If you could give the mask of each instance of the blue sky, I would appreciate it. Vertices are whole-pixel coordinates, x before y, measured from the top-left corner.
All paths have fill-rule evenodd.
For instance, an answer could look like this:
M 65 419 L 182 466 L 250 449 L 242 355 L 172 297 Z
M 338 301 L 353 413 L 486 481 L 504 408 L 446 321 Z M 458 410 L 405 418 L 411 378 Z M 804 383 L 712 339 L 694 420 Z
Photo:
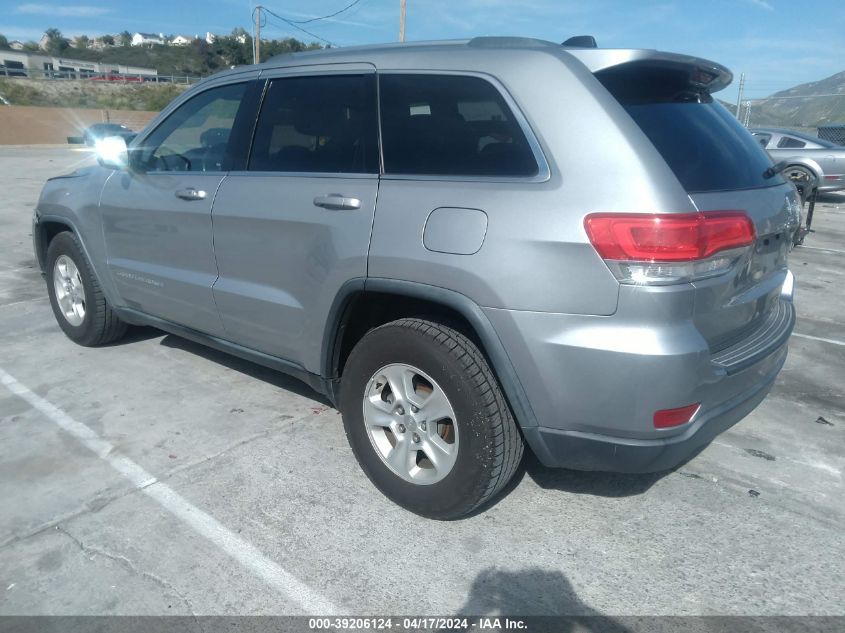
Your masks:
M 747 97 L 760 97 L 796 84 L 821 79 L 845 69 L 845 5 L 839 0 L 714 0 L 408 0 L 407 40 L 473 37 L 477 35 L 524 35 L 560 41 L 574 34 L 595 34 L 600 46 L 656 48 L 708 57 L 747 75 Z M 256 2 L 243 0 L 47 0 L 41 2 L 0 1 L 0 32 L 10 39 L 38 39 L 45 28 L 58 27 L 67 35 L 114 33 L 122 30 L 193 34 L 207 32 L 227 33 L 239 25 L 250 30 L 250 13 Z M 357 6 L 337 18 L 305 25 L 309 30 L 341 46 L 397 40 L 399 0 L 361 0 Z M 262 0 L 262 4 L 293 20 L 328 14 L 346 5 L 352 0 Z M 291 27 L 270 23 L 264 28 L 267 37 L 293 36 L 310 39 Z M 729 100 L 736 99 L 736 82 L 719 96 Z

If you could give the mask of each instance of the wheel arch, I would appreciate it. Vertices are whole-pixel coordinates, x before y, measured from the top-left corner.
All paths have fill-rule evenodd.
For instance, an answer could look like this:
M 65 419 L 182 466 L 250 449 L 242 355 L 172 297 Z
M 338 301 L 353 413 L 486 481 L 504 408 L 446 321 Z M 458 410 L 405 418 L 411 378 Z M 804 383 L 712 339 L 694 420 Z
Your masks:
M 78 240 L 80 240 L 79 233 L 70 221 L 65 218 L 60 218 L 53 216 L 40 216 L 36 225 L 33 234 L 36 256 L 40 268 L 43 272 L 45 271 L 47 251 L 50 243 L 55 236 L 62 232 L 70 232 L 75 234 Z
M 72 220 L 66 217 L 48 214 L 39 214 L 36 218 L 33 228 L 33 239 L 36 258 L 43 274 L 47 274 L 46 265 L 47 252 L 51 241 L 58 234 L 66 231 L 73 234 L 90 266 L 92 273 L 101 289 L 113 306 L 119 305 L 114 299 L 111 286 L 103 283 L 109 279 L 99 268 L 95 260 L 92 256 L 83 234 Z
M 479 306 L 465 295 L 448 289 L 415 282 L 378 278 L 361 278 L 348 281 L 336 296 L 325 327 L 321 365 L 321 373 L 327 385 L 330 399 L 336 400 L 337 388 L 345 361 L 354 346 L 370 329 L 399 318 L 410 317 L 428 318 L 452 327 L 473 340 L 489 363 L 520 426 L 524 428 L 539 425 L 521 382 L 499 337 L 489 320 Z
M 787 164 L 787 170 L 791 167 L 802 167 L 811 171 L 814 176 L 817 180 L 821 180 L 824 176 L 824 172 L 819 163 L 811 159 L 797 156 L 793 156 L 785 160 Z

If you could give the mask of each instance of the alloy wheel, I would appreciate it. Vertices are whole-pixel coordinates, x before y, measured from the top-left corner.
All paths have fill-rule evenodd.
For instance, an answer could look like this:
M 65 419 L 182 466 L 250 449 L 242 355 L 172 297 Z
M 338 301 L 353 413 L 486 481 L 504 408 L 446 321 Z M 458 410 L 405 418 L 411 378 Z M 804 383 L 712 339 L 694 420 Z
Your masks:
M 376 452 L 389 469 L 404 480 L 415 484 L 426 485 L 437 483 L 447 476 L 454 466 L 458 453 L 459 439 L 454 410 L 442 388 L 429 376 L 417 368 L 407 364 L 397 363 L 381 367 L 369 380 L 363 397 L 363 417 L 370 440 Z

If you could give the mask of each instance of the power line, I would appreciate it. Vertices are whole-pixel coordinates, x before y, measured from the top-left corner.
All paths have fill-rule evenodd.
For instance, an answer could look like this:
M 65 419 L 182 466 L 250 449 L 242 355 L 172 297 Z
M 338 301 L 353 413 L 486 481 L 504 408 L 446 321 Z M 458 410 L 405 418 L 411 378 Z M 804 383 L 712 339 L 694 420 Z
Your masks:
M 361 0 L 354 0 L 341 9 L 329 14 L 303 20 L 294 20 L 278 14 L 264 6 L 261 5 L 254 7 L 252 15 L 256 30 L 259 31 L 260 27 L 266 26 L 268 19 L 268 14 L 283 24 L 275 23 L 275 25 L 283 28 L 286 26 L 292 27 L 312 37 L 333 47 L 337 46 L 334 42 L 300 26 L 322 20 L 330 19 L 347 11 L 361 2 Z M 258 15 L 256 18 L 256 11 Z
M 345 12 L 361 2 L 361 0 L 354 0 L 350 4 L 335 12 L 324 16 L 316 17 L 304 20 L 289 20 L 289 22 L 299 24 L 305 24 L 321 20 L 332 18 L 340 14 Z
M 271 11 L 265 7 L 263 7 L 263 11 L 268 14 L 279 20 L 283 23 L 305 33 L 310 36 L 328 44 L 333 47 L 337 47 L 337 45 L 331 41 L 318 35 L 279 15 Z M 278 26 L 282 25 L 276 24 Z

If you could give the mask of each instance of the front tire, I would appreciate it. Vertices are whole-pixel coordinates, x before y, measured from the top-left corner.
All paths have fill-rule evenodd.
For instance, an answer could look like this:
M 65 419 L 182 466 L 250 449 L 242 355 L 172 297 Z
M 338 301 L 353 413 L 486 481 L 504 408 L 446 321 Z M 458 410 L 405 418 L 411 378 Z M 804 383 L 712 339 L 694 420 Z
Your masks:
M 49 297 L 56 320 L 68 338 L 83 346 L 98 346 L 118 340 L 126 333 L 127 325 L 118 318 L 107 302 L 79 243 L 75 235 L 69 232 L 62 232 L 54 237 L 48 247 L 46 261 L 46 273 Z
M 523 455 L 523 440 L 493 373 L 477 347 L 465 336 L 444 325 L 420 319 L 402 319 L 379 327 L 366 334 L 353 349 L 343 371 L 340 404 L 347 437 L 362 469 L 381 492 L 397 504 L 424 517 L 445 520 L 463 517 L 494 497 L 512 479 Z

